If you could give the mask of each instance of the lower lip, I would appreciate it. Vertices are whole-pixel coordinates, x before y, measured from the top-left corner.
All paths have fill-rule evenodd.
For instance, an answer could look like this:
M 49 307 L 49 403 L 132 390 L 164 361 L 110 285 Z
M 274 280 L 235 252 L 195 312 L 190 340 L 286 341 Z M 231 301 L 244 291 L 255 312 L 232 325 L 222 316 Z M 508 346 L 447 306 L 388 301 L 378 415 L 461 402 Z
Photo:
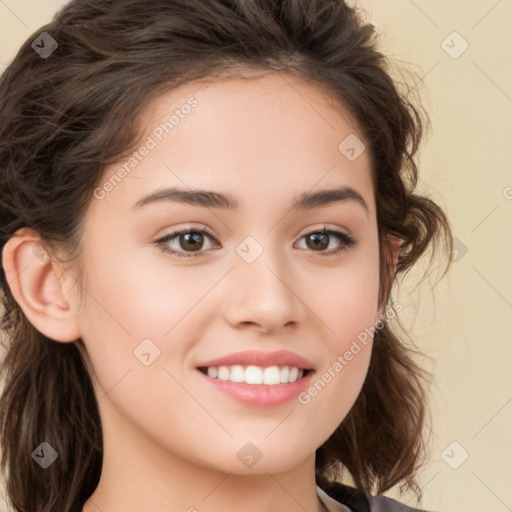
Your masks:
M 278 406 L 297 398 L 297 397 L 309 384 L 315 371 L 309 371 L 307 375 L 296 382 L 276 385 L 255 384 L 239 383 L 212 378 L 202 372 L 197 370 L 206 381 L 217 390 L 247 405 L 265 408 Z

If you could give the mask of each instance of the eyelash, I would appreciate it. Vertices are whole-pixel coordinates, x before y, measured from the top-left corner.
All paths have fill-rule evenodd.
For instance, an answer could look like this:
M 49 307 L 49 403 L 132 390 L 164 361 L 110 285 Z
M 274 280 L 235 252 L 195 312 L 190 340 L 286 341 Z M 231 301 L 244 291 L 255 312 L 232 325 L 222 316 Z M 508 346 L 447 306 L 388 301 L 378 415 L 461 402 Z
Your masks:
M 217 239 L 207 230 L 203 228 L 198 229 L 183 229 L 172 232 L 159 239 L 154 241 L 154 244 L 161 248 L 162 251 L 181 257 L 194 257 L 201 256 L 204 251 L 199 251 L 191 253 L 185 253 L 171 249 L 166 244 L 166 243 L 183 234 L 200 233 L 209 237 L 218 243 Z M 323 257 L 336 256 L 343 253 L 357 244 L 357 242 L 352 236 L 340 231 L 328 229 L 325 226 L 321 229 L 312 231 L 304 235 L 299 239 L 302 239 L 309 235 L 321 233 L 324 234 L 333 235 L 342 241 L 342 248 L 328 251 L 311 251 L 314 252 L 318 252 L 319 255 Z

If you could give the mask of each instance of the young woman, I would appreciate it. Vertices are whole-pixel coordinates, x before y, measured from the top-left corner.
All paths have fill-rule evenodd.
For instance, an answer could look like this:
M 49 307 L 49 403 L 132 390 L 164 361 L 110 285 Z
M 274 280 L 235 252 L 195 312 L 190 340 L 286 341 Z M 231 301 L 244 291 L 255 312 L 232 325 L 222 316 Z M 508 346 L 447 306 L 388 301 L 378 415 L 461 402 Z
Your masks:
M 391 299 L 391 287 L 434 243 L 452 243 L 446 214 L 431 200 L 415 193 L 418 170 L 414 161 L 426 120 L 390 77 L 388 60 L 378 51 L 373 27 L 341 0 L 73 0 L 23 45 L 0 79 L 0 218 L 3 307 L 2 395 L 0 401 L 2 466 L 7 500 L 17 512 L 259 511 L 416 511 L 380 494 L 398 484 L 422 497 L 415 475 L 426 458 L 426 374 L 411 357 L 412 352 L 387 323 L 402 307 Z

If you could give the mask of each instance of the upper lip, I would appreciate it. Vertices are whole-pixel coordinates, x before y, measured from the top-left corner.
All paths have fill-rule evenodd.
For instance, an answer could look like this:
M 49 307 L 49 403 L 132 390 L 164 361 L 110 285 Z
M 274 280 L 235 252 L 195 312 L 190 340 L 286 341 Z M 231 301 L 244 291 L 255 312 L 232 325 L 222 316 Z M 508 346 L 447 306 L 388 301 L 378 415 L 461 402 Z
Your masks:
M 243 365 L 252 365 L 264 367 L 283 365 L 294 366 L 300 369 L 314 369 L 312 363 L 307 359 L 291 351 L 283 350 L 268 352 L 249 350 L 230 354 L 219 358 L 206 361 L 198 365 L 198 368 L 205 367 L 210 367 L 229 366 L 238 364 Z

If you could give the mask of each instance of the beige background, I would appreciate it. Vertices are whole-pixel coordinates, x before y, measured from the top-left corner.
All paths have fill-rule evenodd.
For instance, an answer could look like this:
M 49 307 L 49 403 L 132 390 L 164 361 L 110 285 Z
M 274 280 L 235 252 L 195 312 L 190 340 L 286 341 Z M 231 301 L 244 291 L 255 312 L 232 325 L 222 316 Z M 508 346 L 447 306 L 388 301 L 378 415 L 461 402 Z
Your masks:
M 365 0 L 359 3 L 382 34 L 385 51 L 395 58 L 409 63 L 422 79 L 424 101 L 432 120 L 432 130 L 420 154 L 421 174 L 420 189 L 444 206 L 452 222 L 456 251 L 450 274 L 433 287 L 441 275 L 434 265 L 420 285 L 417 281 L 420 274 L 411 272 L 401 286 L 395 288 L 394 298 L 404 306 L 402 317 L 418 347 L 436 360 L 436 364 L 426 366 L 435 373 L 436 385 L 432 390 L 433 426 L 431 460 L 421 475 L 425 509 L 447 512 L 504 512 L 512 509 L 512 472 L 509 461 L 512 457 L 512 382 L 512 316 L 511 241 L 512 175 L 511 170 L 512 115 L 511 53 L 512 1 Z M 64 0 L 0 0 L 0 70 L 7 65 L 21 43 L 49 19 Z M 401 501 L 413 505 L 412 497 L 402 496 Z M 388 495 L 397 497 L 399 493 L 390 491 Z M 466 43 L 469 47 L 458 56 Z

